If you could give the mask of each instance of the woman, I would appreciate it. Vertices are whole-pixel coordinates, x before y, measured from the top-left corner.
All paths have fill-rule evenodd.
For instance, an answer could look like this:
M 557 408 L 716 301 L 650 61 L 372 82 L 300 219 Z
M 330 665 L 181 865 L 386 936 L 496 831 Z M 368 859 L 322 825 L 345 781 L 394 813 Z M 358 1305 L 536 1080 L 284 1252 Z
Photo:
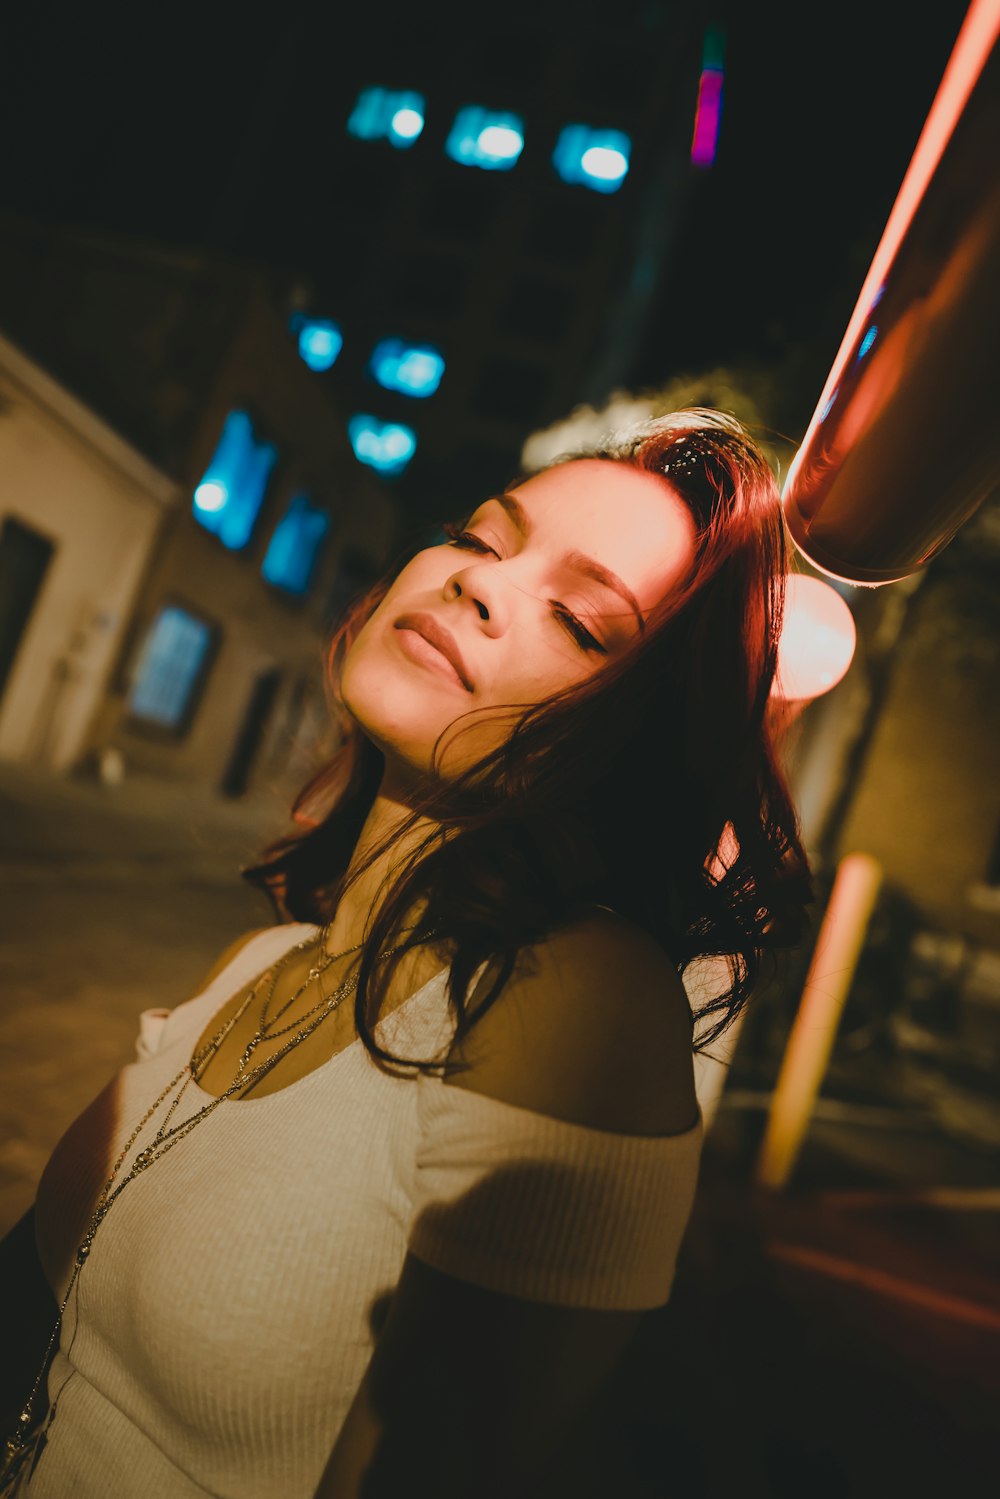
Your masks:
M 271 892 L 280 921 L 229 948 L 193 1000 L 143 1017 L 137 1055 L 61 1140 L 41 1180 L 36 1211 L 40 1257 L 64 1310 L 44 1435 L 19 1491 L 36 1499 L 117 1495 L 333 1496 L 553 1494 L 562 1463 L 647 1309 L 665 1304 L 694 1194 L 702 1133 L 691 1058 L 739 1014 L 768 948 L 797 939 L 810 886 L 793 810 L 774 759 L 769 711 L 786 567 L 780 503 L 769 465 L 735 419 L 697 408 L 649 422 L 614 447 L 561 461 L 487 500 L 354 605 L 331 641 L 330 685 L 344 744 L 293 809 L 304 831 L 279 841 L 245 875 Z M 694 958 L 727 954 L 731 985 L 692 1016 L 680 975 Z

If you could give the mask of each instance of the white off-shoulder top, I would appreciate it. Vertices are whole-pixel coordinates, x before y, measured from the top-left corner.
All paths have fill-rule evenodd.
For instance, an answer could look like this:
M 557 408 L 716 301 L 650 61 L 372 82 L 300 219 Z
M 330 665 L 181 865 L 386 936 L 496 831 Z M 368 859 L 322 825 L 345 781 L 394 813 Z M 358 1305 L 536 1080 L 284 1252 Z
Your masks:
M 48 1390 L 58 1409 L 37 1465 L 20 1492 L 34 1499 L 203 1499 L 305 1499 L 313 1493 L 364 1373 L 407 1250 L 438 1270 L 509 1295 L 566 1306 L 641 1310 L 666 1303 L 695 1192 L 704 1125 L 671 1137 L 632 1137 L 568 1123 L 451 1086 L 425 1072 L 410 1078 L 386 1075 L 358 1039 L 317 1069 L 275 1093 L 225 1102 L 122 1192 L 100 1228 L 66 1310 Z M 156 1097 L 185 1064 L 201 1031 L 229 997 L 315 928 L 287 923 L 252 938 L 201 994 L 172 1010 L 143 1013 L 136 1055 L 62 1137 L 40 1181 L 35 1219 L 42 1262 L 58 1300 L 65 1294 L 77 1245 L 113 1160 Z M 401 1056 L 444 1056 L 452 1033 L 444 969 L 377 1025 L 377 1039 Z M 202 1108 L 208 1096 L 191 1083 L 172 1124 Z M 132 1149 L 141 1149 L 162 1116 L 160 1112 Z

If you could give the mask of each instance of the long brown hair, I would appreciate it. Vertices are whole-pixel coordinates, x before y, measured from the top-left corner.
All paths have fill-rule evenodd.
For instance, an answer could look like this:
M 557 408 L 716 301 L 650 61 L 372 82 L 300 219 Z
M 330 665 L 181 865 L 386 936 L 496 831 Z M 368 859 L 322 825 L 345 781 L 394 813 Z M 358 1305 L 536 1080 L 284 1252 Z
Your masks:
M 345 655 L 409 558 L 405 557 L 350 607 L 329 640 L 327 685 L 341 745 L 296 797 L 291 816 L 306 829 L 276 840 L 242 876 L 267 891 L 281 920 L 329 921 L 346 887 L 425 817 L 433 830 L 394 866 L 367 925 L 355 1001 L 357 1035 L 380 1066 L 446 1070 L 460 1064 L 394 1056 L 372 1034 L 399 955 L 376 966 L 376 955 L 401 941 L 403 952 L 429 939 L 449 955 L 448 991 L 459 1039 L 496 1000 L 513 970 L 518 951 L 583 914 L 594 903 L 607 904 L 655 937 L 681 973 L 699 957 L 724 958 L 729 983 L 693 1011 L 695 1051 L 704 1050 L 735 1020 L 755 987 L 766 952 L 798 943 L 813 890 L 795 813 L 776 753 L 776 713 L 771 697 L 784 597 L 786 545 L 779 493 L 768 462 L 739 421 L 715 410 L 688 408 L 645 423 L 600 449 L 565 456 L 623 462 L 664 477 L 689 507 L 696 525 L 696 555 L 689 574 L 651 613 L 643 637 L 587 679 L 517 713 L 512 731 L 499 746 L 447 780 L 435 774 L 442 735 L 406 820 L 347 877 L 348 866 L 382 778 L 384 757 L 342 705 L 339 689 Z M 470 1011 L 467 990 L 477 967 L 488 958 L 499 966 L 492 988 Z M 404 941 L 402 923 L 417 909 L 420 919 Z

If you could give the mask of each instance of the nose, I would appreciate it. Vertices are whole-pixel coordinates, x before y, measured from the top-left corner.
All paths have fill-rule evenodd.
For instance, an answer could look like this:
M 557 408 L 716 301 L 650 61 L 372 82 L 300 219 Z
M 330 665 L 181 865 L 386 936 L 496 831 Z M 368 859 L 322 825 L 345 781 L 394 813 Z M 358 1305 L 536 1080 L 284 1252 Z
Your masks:
M 472 603 L 483 621 L 497 623 L 499 617 L 495 586 L 491 583 L 485 583 L 485 572 L 477 568 L 475 564 L 471 564 L 450 576 L 446 582 L 444 592 L 445 599 L 452 602 L 467 598 Z M 477 571 L 481 573 L 477 579 L 474 575 Z

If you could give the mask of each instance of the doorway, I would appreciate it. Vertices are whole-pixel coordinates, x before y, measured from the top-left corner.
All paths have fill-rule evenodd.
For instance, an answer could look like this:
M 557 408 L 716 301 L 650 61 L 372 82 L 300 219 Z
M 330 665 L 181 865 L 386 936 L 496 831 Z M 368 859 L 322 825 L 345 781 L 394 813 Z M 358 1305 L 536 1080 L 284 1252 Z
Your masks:
M 269 669 L 258 674 L 253 683 L 242 725 L 236 738 L 232 754 L 220 787 L 222 794 L 235 798 L 243 796 L 248 787 L 251 772 L 283 676 L 279 669 Z
M 55 544 L 47 537 L 15 519 L 7 517 L 0 528 L 0 696 L 1 700 L 55 549 Z

